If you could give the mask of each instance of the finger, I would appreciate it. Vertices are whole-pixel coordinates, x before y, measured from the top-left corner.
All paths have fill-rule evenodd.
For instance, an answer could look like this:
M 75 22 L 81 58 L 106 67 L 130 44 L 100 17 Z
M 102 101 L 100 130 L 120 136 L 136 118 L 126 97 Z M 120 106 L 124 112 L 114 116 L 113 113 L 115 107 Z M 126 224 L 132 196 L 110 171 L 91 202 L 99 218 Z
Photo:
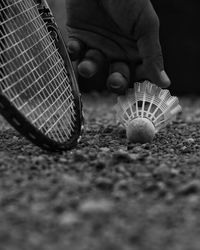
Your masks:
M 79 40 L 74 38 L 70 38 L 67 44 L 68 51 L 71 59 L 73 61 L 80 59 L 82 55 L 83 55 L 85 51 L 85 47 L 86 47 L 84 43 Z
M 114 93 L 119 94 L 125 94 L 126 91 L 128 87 L 130 80 L 130 71 L 129 67 L 126 63 L 122 62 L 116 62 L 110 65 L 110 75 L 107 80 L 107 85 L 108 89 Z
M 161 48 L 159 40 L 159 20 L 149 0 L 148 3 L 139 18 L 136 26 L 135 31 L 137 42 L 138 50 L 142 60 L 142 64 L 136 69 L 136 78 L 145 78 L 150 80 L 156 84 L 161 87 L 168 87 L 170 84 L 170 80 L 165 71 L 164 70 L 163 60 Z
M 79 63 L 78 67 L 78 71 L 80 75 L 86 78 L 90 78 L 95 75 L 100 68 L 103 64 L 105 59 L 104 55 L 99 51 L 94 49 L 90 49 L 92 50 L 88 50 L 85 55 L 81 62 Z

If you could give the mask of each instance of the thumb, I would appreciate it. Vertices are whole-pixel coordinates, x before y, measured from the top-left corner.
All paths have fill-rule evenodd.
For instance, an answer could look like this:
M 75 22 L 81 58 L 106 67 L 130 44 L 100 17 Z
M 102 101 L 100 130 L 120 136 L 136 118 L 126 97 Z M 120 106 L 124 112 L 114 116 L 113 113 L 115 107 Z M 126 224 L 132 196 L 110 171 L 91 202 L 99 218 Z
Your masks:
M 136 69 L 136 79 L 137 81 L 144 80 L 148 80 L 156 84 L 160 87 L 162 88 L 166 88 L 170 86 L 171 82 L 167 74 L 163 68 L 164 67 L 160 67 L 161 63 L 160 62 L 161 59 L 157 58 L 152 58 L 154 59 L 145 59 L 142 64 L 138 65 Z
M 159 20 L 149 0 L 148 3 L 141 14 L 136 26 L 135 31 L 137 43 L 139 54 L 143 62 L 136 68 L 136 76 L 137 80 L 141 80 L 147 79 L 153 82 L 164 89 L 170 85 L 170 80 L 165 71 L 164 70 L 163 60 L 161 48 L 159 40 Z

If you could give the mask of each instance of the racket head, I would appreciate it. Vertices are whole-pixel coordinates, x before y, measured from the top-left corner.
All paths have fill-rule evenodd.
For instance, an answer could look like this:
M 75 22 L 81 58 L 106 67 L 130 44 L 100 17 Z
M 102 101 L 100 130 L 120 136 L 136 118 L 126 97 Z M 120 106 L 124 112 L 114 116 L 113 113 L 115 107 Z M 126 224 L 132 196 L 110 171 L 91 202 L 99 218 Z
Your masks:
M 45 0 L 2 0 L 0 3 L 0 31 L 1 35 L 0 42 L 0 112 L 12 126 L 33 143 L 44 149 L 51 151 L 57 151 L 70 149 L 74 147 L 80 139 L 83 128 L 83 122 L 81 98 L 75 74 L 64 41 L 49 7 Z

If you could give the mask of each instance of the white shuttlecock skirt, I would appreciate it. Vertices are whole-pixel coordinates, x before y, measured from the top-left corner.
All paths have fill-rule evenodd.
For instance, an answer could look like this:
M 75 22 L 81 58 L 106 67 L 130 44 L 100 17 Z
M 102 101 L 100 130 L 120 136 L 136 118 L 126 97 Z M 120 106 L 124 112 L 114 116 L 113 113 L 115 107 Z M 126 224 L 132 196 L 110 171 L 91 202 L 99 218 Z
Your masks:
M 147 130 L 150 137 L 153 136 L 161 129 L 174 119 L 175 119 L 177 114 L 182 110 L 177 97 L 171 96 L 169 90 L 162 89 L 156 85 L 151 83 L 148 81 L 143 82 L 139 82 L 134 84 L 134 88 L 128 90 L 126 95 L 118 97 L 118 102 L 116 106 L 117 115 L 117 119 L 127 130 L 127 137 L 130 137 L 130 131 L 132 131 L 132 134 L 136 134 L 133 137 L 138 133 L 138 137 L 140 136 L 142 139 L 142 134 L 147 136 Z M 146 133 L 144 132 L 146 128 Z

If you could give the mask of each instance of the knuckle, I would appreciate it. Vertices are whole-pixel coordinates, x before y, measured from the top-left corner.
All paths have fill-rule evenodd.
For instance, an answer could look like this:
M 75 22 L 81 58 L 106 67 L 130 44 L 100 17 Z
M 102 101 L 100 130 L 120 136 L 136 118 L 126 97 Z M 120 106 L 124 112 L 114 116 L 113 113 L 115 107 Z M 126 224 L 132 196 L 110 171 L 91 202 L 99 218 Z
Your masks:
M 154 31 L 158 31 L 160 26 L 160 23 L 159 18 L 155 11 L 152 12 L 148 14 L 146 18 L 148 19 L 146 21 L 147 25 L 147 29 L 149 30 L 146 30 L 150 32 Z
M 156 28 L 159 28 L 160 24 L 160 21 L 158 16 L 154 11 L 154 13 L 151 18 L 150 23 L 150 24 Z

